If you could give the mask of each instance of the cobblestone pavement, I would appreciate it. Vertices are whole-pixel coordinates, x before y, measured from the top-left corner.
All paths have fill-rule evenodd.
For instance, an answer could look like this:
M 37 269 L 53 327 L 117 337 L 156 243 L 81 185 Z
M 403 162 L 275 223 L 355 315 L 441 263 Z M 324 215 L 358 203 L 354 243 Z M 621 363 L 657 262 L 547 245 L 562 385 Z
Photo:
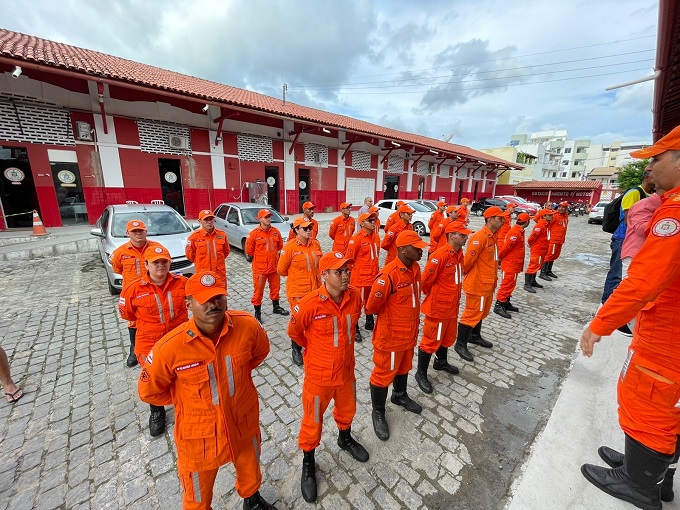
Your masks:
M 508 498 L 508 486 L 519 472 L 532 441 L 546 421 L 573 358 L 581 329 L 596 309 L 608 261 L 608 237 L 598 226 L 586 224 L 586 217 L 572 218 L 564 253 L 553 269 L 561 278 L 530 296 L 519 287 L 512 301 L 522 310 L 509 321 L 493 314 L 484 322 L 483 335 L 496 343 L 492 351 L 473 347 L 476 363 L 465 363 L 452 352 L 449 359 L 462 369 L 460 375 L 452 377 L 430 370 L 435 393 L 425 396 L 410 376 L 408 393 L 424 407 L 422 415 L 411 414 L 389 403 L 387 414 L 392 436 L 385 444 L 377 439 L 371 427 L 368 379 L 372 364 L 370 340 L 357 345 L 357 412 L 352 431 L 372 456 L 367 464 L 358 464 L 336 446 L 337 431 L 330 410 L 326 412 L 322 443 L 317 451 L 318 509 L 502 508 Z M 182 506 L 172 438 L 173 413 L 168 412 L 169 432 L 153 440 L 148 433 L 148 406 L 137 399 L 136 384 L 139 368 L 126 369 L 127 328 L 116 312 L 117 297 L 108 295 L 104 270 L 97 254 L 87 253 L 46 259 L 3 263 L 0 269 L 0 339 L 10 358 L 13 376 L 26 393 L 18 405 L 0 404 L 0 510 L 87 508 L 173 509 Z M 263 495 L 280 509 L 312 507 L 300 498 L 299 478 L 302 455 L 296 443 L 301 413 L 301 369 L 291 364 L 285 318 L 270 315 L 269 302 L 264 301 L 264 320 L 272 345 L 271 355 L 254 374 L 261 400 Z M 234 250 L 228 260 L 230 307 L 252 311 L 250 269 L 241 252 Z M 222 467 L 215 488 L 214 509 L 240 508 L 241 500 L 233 489 L 234 477 L 232 466 Z M 329 250 L 328 223 L 321 223 L 322 246 Z M 472 228 L 479 229 L 483 220 L 473 217 Z

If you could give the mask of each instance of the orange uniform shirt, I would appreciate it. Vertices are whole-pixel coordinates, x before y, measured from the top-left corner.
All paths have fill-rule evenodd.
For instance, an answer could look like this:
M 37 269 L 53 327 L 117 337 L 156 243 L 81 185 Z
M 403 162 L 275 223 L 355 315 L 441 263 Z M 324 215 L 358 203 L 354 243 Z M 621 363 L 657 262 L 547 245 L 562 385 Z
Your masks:
M 318 235 L 318 231 L 319 229 L 317 220 L 313 219 L 308 220 L 312 222 L 312 229 L 310 239 L 317 239 Z M 292 239 L 296 237 L 295 233 L 292 228 L 291 229 L 288 235 L 288 240 Z
M 349 241 L 345 256 L 355 260 L 350 275 L 350 284 L 357 287 L 367 287 L 371 286 L 379 269 L 380 239 L 378 235 L 375 231 L 371 234 L 362 229 Z
M 413 230 L 412 224 L 406 223 L 400 218 L 398 222 L 395 222 L 392 226 L 387 229 L 387 232 L 381 243 L 381 248 L 387 251 L 387 255 L 385 261 L 386 265 L 396 258 L 397 252 L 396 246 L 394 242 L 399 233 L 406 230 Z
M 143 255 L 146 249 L 156 246 L 162 246 L 158 242 L 147 240 L 147 243 L 141 248 L 136 248 L 130 241 L 117 248 L 111 255 L 110 261 L 114 272 L 122 276 L 122 289 L 123 291 L 136 280 L 146 274 L 146 269 L 143 259 Z
M 450 218 L 446 217 L 433 226 L 435 227 L 431 229 L 430 236 L 430 244 L 428 249 L 428 253 L 432 253 L 438 248 L 443 246 L 446 242 L 446 237 L 444 236 L 445 230 L 448 225 L 452 220 Z
M 401 219 L 398 212 L 396 211 L 392 213 L 391 213 L 388 218 L 385 224 L 385 225 L 384 229 L 386 233 L 390 227 L 391 228 L 397 221 Z
M 469 238 L 467 250 L 464 257 L 463 268 L 463 272 L 465 276 L 464 283 L 464 290 L 467 295 L 486 296 L 493 293 L 497 283 L 498 258 L 497 254 L 496 235 L 485 224 L 481 229 L 476 232 Z
M 332 250 L 345 254 L 349 241 L 352 237 L 356 229 L 356 222 L 354 218 L 350 216 L 346 218 L 342 214 L 332 220 L 329 231 L 329 237 L 334 240 Z
M 458 215 L 457 219 L 462 221 L 466 223 L 469 222 L 469 216 L 470 210 L 465 206 L 463 206 L 458 209 Z
M 286 287 L 286 295 L 289 297 L 301 297 L 318 288 L 321 283 L 321 279 L 318 264 L 322 254 L 319 242 L 310 238 L 307 244 L 302 244 L 300 240 L 296 238 L 294 241 L 290 242 L 285 245 L 277 266 L 277 272 L 282 276 L 287 276 Z
M 225 260 L 230 252 L 230 246 L 228 240 L 227 234 L 222 230 L 215 228 L 211 233 L 207 233 L 203 228 L 196 230 L 188 237 L 185 252 L 187 259 L 194 263 L 196 272 L 211 271 L 221 275 L 226 279 L 226 264 Z
M 214 469 L 238 457 L 240 452 L 257 444 L 257 452 L 261 441 L 258 394 L 252 379 L 252 370 L 261 364 L 270 351 L 269 340 L 263 327 L 248 313 L 239 311 L 227 311 L 219 338 L 214 341 L 202 335 L 192 319 L 169 333 L 157 342 L 150 354 L 138 380 L 139 397 L 145 402 L 156 406 L 174 405 L 175 422 L 174 437 L 177 448 L 178 467 L 185 470 L 200 471 Z
M 499 250 L 503 247 L 507 234 L 512 226 L 512 220 L 510 216 L 506 216 L 503 224 L 499 230 L 497 234 L 497 246 Z
M 431 231 L 435 225 L 439 223 L 444 220 L 444 214 L 438 209 L 432 213 L 428 222 L 428 229 Z
M 566 212 L 562 214 L 555 212 L 553 216 L 553 219 L 548 225 L 550 244 L 564 244 L 565 241 L 569 218 Z
M 544 218 L 540 218 L 533 229 L 527 240 L 527 244 L 529 245 L 532 256 L 543 256 L 547 253 L 549 245 L 549 236 L 548 223 Z
M 525 250 L 525 243 L 524 245 L 525 235 L 524 228 L 518 225 L 514 225 L 508 232 L 506 236 L 505 241 L 499 252 L 498 257 L 501 261 L 501 269 L 506 273 L 520 273 L 524 270 Z
M 128 321 L 136 321 L 137 333 L 135 343 L 135 351 L 145 356 L 157 340 L 181 324 L 187 321 L 188 315 L 185 303 L 185 287 L 187 278 L 180 275 L 168 274 L 165 284 L 160 286 L 152 283 L 146 275 L 131 284 L 121 294 L 119 301 L 119 308 L 121 316 Z
M 355 380 L 355 367 L 354 338 L 356 327 L 361 311 L 361 296 L 359 290 L 351 286 L 344 292 L 340 303 L 336 303 L 329 295 L 324 285 L 302 298 L 293 309 L 288 328 L 288 337 L 306 349 L 304 353 L 305 380 L 320 386 L 340 386 Z
M 434 251 L 428 260 L 422 275 L 422 291 L 426 296 L 421 307 L 421 312 L 428 317 L 439 319 L 449 319 L 457 317 L 462 289 L 463 275 L 462 267 L 463 257 L 462 249 L 455 251 L 447 244 Z
M 277 265 L 279 257 L 279 253 L 283 248 L 283 241 L 280 231 L 274 227 L 264 230 L 260 225 L 251 232 L 246 240 L 245 253 L 253 258 L 252 263 L 252 268 L 253 274 L 268 274 L 277 272 Z
M 395 352 L 412 348 L 416 345 L 420 321 L 421 283 L 420 265 L 415 261 L 408 269 L 398 257 L 380 271 L 372 285 L 370 295 L 367 301 L 366 310 L 368 314 L 377 314 L 372 340 L 374 347 L 381 350 Z

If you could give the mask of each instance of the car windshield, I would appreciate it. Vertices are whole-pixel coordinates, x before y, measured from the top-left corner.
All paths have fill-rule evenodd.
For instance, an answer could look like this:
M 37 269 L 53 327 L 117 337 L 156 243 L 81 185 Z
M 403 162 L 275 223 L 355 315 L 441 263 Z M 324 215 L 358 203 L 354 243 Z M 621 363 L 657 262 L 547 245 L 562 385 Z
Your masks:
M 431 212 L 431 210 L 425 206 L 417 202 L 408 202 L 407 205 L 408 205 L 414 209 L 419 212 Z
M 436 203 L 433 202 L 423 201 L 416 202 L 426 207 L 428 210 L 433 211 L 437 209 Z
M 132 220 L 140 220 L 144 222 L 147 228 L 148 236 L 160 236 L 192 232 L 189 226 L 175 211 L 141 211 L 139 212 L 114 212 L 113 216 L 112 233 L 112 237 L 127 237 L 126 230 L 126 223 Z
M 598 202 L 596 206 L 596 207 L 600 208 L 601 206 L 602 208 L 606 206 L 609 202 Z
M 262 209 L 258 208 L 245 208 L 241 210 L 244 224 L 259 224 L 260 222 L 257 216 L 258 212 Z M 283 218 L 273 209 L 269 209 L 272 215 L 272 223 L 284 223 Z

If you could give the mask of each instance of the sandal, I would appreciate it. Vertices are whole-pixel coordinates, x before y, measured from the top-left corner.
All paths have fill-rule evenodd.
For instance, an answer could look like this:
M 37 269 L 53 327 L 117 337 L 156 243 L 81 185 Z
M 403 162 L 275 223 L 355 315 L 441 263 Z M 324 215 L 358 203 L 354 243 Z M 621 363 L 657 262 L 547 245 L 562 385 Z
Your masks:
M 18 388 L 15 392 L 11 393 L 5 393 L 8 403 L 15 403 L 19 401 L 24 395 L 24 394 L 21 388 Z M 19 394 L 18 396 L 16 395 Z

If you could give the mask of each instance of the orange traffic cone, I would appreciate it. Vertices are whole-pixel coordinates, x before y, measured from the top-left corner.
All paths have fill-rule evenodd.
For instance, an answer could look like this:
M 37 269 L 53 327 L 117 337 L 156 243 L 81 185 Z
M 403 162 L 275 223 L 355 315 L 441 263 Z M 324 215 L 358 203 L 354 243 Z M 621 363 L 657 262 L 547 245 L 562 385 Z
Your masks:
M 33 209 L 33 229 L 32 236 L 44 236 L 48 234 L 45 228 L 37 211 Z

